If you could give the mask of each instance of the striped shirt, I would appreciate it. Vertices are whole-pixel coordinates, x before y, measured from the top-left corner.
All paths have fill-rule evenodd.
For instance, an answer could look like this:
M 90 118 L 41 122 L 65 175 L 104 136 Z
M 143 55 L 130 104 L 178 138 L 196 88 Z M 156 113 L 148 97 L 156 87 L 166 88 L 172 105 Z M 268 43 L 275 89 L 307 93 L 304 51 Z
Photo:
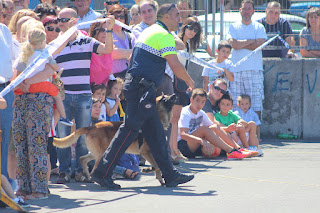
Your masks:
M 90 67 L 92 52 L 97 53 L 98 47 L 101 43 L 93 38 L 84 35 L 78 31 L 78 34 L 75 40 L 71 43 L 69 42 L 65 48 L 61 52 L 55 56 L 56 61 L 60 68 L 64 68 L 64 71 L 61 76 L 61 80 L 63 81 L 66 94 L 78 94 L 91 93 L 90 84 Z

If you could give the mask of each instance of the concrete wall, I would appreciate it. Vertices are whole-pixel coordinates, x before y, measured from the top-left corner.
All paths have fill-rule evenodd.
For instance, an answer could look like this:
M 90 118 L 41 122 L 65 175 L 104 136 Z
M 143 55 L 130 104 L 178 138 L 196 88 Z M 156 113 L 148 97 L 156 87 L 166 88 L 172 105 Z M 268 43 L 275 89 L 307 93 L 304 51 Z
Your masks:
M 264 59 L 264 76 L 265 96 L 263 114 L 263 118 L 261 128 L 261 135 L 267 137 L 276 137 L 277 133 L 287 133 L 297 135 L 304 139 L 320 139 L 320 129 L 318 123 L 320 120 L 320 81 L 317 79 L 320 78 L 320 59 L 279 59 L 273 58 L 271 59 Z M 192 63 L 189 68 L 189 72 L 196 83 L 196 87 L 202 87 L 202 68 Z

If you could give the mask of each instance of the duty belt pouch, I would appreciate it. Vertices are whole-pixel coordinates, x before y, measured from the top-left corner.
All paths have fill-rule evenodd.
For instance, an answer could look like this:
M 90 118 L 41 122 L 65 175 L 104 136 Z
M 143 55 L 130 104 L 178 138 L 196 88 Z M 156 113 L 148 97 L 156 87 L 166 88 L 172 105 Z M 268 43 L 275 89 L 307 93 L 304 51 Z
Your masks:
M 188 88 L 187 84 L 182 80 L 179 78 L 175 76 L 174 79 L 174 86 L 176 91 L 181 92 L 186 92 Z
M 156 103 L 156 93 L 154 87 L 150 87 L 141 97 L 139 101 L 138 108 L 138 113 L 140 118 L 146 119 L 152 115 L 155 111 Z

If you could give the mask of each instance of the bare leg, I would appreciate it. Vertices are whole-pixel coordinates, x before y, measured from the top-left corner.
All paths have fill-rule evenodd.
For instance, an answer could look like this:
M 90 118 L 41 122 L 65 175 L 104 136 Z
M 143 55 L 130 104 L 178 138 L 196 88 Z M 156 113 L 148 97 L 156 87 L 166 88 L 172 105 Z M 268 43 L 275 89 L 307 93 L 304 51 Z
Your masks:
M 237 127 L 236 130 L 237 134 L 239 137 L 242 143 L 245 148 L 248 148 L 249 146 L 246 135 L 245 132 L 246 134 L 246 129 L 243 127 Z
M 211 131 L 210 127 L 204 126 L 202 126 L 200 127 L 191 134 L 194 135 L 208 141 L 209 142 L 214 145 L 222 149 L 228 153 L 232 151 L 233 147 L 232 147 L 223 141 L 212 131 Z M 190 150 L 192 151 L 191 148 Z M 188 144 L 189 146 L 189 143 Z M 198 146 L 199 148 L 199 145 Z
M 178 123 L 180 116 L 182 108 L 182 106 L 180 105 L 174 105 L 172 109 L 172 116 L 171 123 L 172 125 L 171 130 L 170 143 L 171 155 L 174 156 L 178 156 L 180 155 L 180 151 L 178 151 L 177 143 L 178 129 Z
M 220 139 L 227 143 L 229 145 L 233 147 L 238 149 L 239 148 L 241 147 L 236 143 L 237 141 L 236 142 L 223 130 L 218 126 L 218 125 L 214 124 L 210 126 L 210 129 L 214 131 L 214 133 L 220 137 Z
M 16 198 L 16 197 L 12 188 L 11 187 L 11 186 L 7 178 L 3 175 L 1 175 L 1 187 L 4 192 L 12 199 Z
M 64 107 L 61 97 L 60 92 L 58 95 L 54 97 L 56 105 L 56 107 L 61 117 L 66 118 L 65 108 Z
M 249 144 L 250 146 L 254 146 L 258 147 L 259 145 L 259 143 L 256 133 L 257 126 L 256 126 L 255 122 L 251 122 L 253 121 L 249 122 L 248 123 L 247 131 L 249 132 Z
M 53 115 L 54 117 L 54 126 L 56 127 L 57 124 L 60 118 L 60 115 L 58 109 L 54 109 Z

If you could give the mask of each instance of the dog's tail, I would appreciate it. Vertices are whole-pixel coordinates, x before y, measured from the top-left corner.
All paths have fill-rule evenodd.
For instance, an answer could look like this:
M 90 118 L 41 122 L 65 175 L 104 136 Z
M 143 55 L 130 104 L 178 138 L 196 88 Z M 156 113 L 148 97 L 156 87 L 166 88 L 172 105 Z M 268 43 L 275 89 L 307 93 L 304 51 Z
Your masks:
M 53 145 L 59 148 L 64 148 L 71 147 L 72 144 L 76 143 L 78 139 L 81 135 L 86 134 L 89 132 L 89 128 L 87 127 L 83 127 L 85 128 L 80 128 L 78 129 L 74 132 L 68 136 L 67 136 L 63 138 L 54 138 L 53 141 Z

